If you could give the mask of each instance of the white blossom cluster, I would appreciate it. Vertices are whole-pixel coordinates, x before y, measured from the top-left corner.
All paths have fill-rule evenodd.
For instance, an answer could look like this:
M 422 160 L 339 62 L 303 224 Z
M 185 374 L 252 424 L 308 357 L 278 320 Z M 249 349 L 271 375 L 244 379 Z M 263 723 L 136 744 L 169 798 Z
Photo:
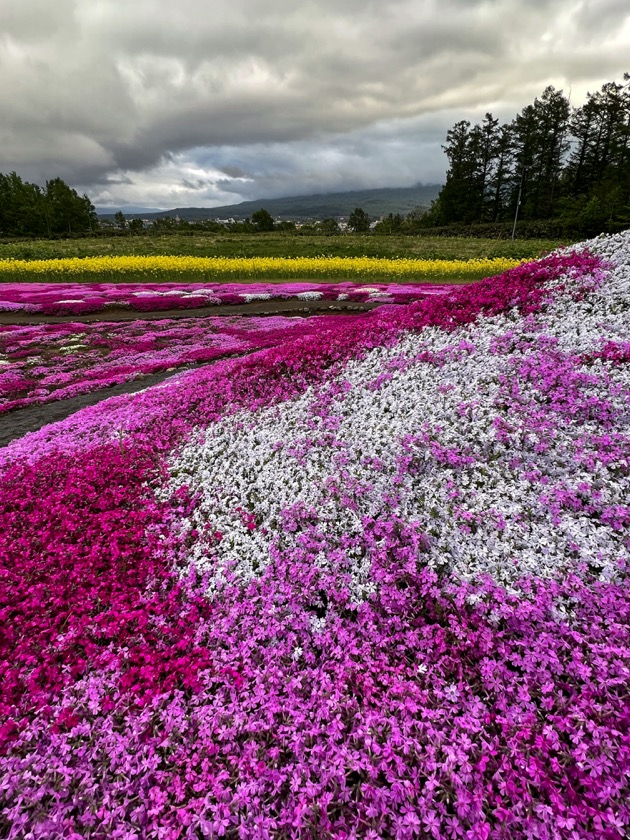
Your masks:
M 561 295 L 554 303 L 559 316 L 571 320 L 575 329 L 558 333 L 559 347 L 566 352 L 584 353 L 594 350 L 607 341 L 627 341 L 630 316 L 630 235 L 626 232 L 615 236 L 603 235 L 588 242 L 562 249 L 559 253 L 581 249 L 587 246 L 589 251 L 602 257 L 614 266 L 614 270 L 607 273 L 605 282 L 592 289 L 592 281 L 587 277 L 582 281 L 589 294 L 586 300 L 576 301 L 574 295 Z M 571 278 L 571 284 L 580 283 L 580 278 Z M 561 280 L 549 286 L 560 285 L 565 281 Z
M 244 301 L 246 303 L 254 302 L 259 301 L 267 301 L 271 299 L 271 294 L 267 293 L 241 293 L 240 296 Z
M 515 310 L 448 333 L 437 327 L 402 336 L 396 347 L 378 348 L 346 364 L 343 375 L 298 397 L 255 412 L 240 411 L 196 433 L 172 462 L 169 495 L 184 484 L 199 495 L 195 513 L 177 523 L 181 533 L 198 530 L 186 561 L 210 575 L 210 596 L 224 584 L 227 574 L 246 583 L 267 567 L 273 546 L 289 554 L 305 548 L 303 531 L 294 521 L 297 510 L 313 518 L 324 541 L 313 549 L 313 562 L 325 567 L 348 536 L 361 538 L 367 518 L 418 523 L 430 540 L 423 562 L 468 580 L 487 574 L 508 588 L 523 576 L 562 576 L 584 565 L 603 579 L 613 578 L 621 560 L 628 559 L 627 532 L 584 509 L 563 505 L 553 509 L 553 494 L 582 492 L 596 496 L 600 510 L 628 505 L 630 479 L 619 463 L 598 459 L 594 441 L 603 432 L 598 418 L 551 412 L 541 389 L 545 361 L 597 351 L 609 340 L 630 341 L 630 236 L 622 235 L 592 244 L 615 265 L 604 281 L 578 301 L 574 285 L 556 289 L 542 313 L 524 318 Z M 604 403 L 615 420 L 614 433 L 627 436 L 630 419 L 630 376 L 627 366 L 599 360 L 583 368 L 573 360 L 573 369 L 584 373 L 583 393 L 594 405 Z M 372 593 L 369 552 L 347 550 L 354 599 L 360 600 Z M 541 382 L 521 374 L 521 366 L 541 358 Z M 501 422 L 509 426 L 509 441 L 498 432 Z
M 297 294 L 296 298 L 300 300 L 320 300 L 323 296 L 322 292 L 314 291 L 305 291 Z

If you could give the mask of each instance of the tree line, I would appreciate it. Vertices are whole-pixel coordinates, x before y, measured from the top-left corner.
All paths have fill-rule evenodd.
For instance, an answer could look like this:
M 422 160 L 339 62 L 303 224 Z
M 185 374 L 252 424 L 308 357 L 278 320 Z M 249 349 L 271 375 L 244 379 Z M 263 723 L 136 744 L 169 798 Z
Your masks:
M 489 112 L 480 123 L 473 125 L 467 120 L 458 121 L 448 132 L 443 148 L 448 159 L 446 183 L 422 222 L 422 227 L 510 223 L 517 217 L 524 224 L 545 222 L 586 234 L 620 230 L 630 226 L 630 74 L 625 73 L 622 82 L 607 82 L 598 92 L 589 93 L 583 106 L 573 108 L 563 91 L 550 86 L 510 122 L 503 124 Z
M 14 172 L 7 174 L 0 173 L 0 235 L 19 236 L 49 236 L 87 232 L 98 228 L 98 221 L 95 209 L 87 195 L 80 196 L 60 178 L 55 178 L 46 182 L 45 188 L 25 181 Z
M 227 224 L 210 219 L 191 221 L 166 216 L 154 219 L 148 229 L 140 218 L 127 219 L 122 211 L 118 211 L 111 222 L 100 222 L 88 195 L 81 196 L 60 178 L 48 180 L 44 188 L 24 180 L 14 172 L 5 175 L 0 172 L 0 236 L 19 237 L 47 237 L 89 234 L 117 234 L 128 235 L 206 232 L 254 233 L 298 231 L 303 234 L 334 235 L 343 232 L 337 219 L 331 217 L 298 226 L 291 220 L 275 221 L 265 207 L 255 211 L 250 218 Z M 377 224 L 375 230 L 380 233 L 404 233 L 412 232 L 423 212 L 420 208 L 407 216 L 392 214 Z M 347 230 L 364 234 L 370 230 L 372 220 L 364 208 L 356 207 L 347 217 Z
M 342 229 L 337 219 L 331 217 L 298 225 L 290 220 L 275 220 L 266 208 L 261 208 L 242 221 L 220 222 L 212 219 L 196 220 L 181 219 L 166 215 L 152 220 L 148 228 L 140 218 L 127 219 L 122 211 L 115 212 L 112 225 L 117 232 L 135 235 L 146 233 L 163 234 L 161 233 L 196 231 L 242 233 L 292 232 L 298 230 L 303 233 L 312 233 L 326 235 L 341 234 Z M 348 215 L 347 229 L 359 233 L 364 233 L 370 230 L 372 220 L 367 212 L 358 206 Z M 403 220 L 399 214 L 396 218 Z

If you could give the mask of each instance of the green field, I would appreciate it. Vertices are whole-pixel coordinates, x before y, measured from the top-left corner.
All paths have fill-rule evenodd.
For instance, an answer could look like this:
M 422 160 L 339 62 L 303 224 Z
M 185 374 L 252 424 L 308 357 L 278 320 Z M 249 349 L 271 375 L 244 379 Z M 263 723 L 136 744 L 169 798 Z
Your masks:
M 567 243 L 554 240 L 510 240 L 434 237 L 360 235 L 349 234 L 334 236 L 310 236 L 282 233 L 254 234 L 203 234 L 185 235 L 175 233 L 156 236 L 150 235 L 82 238 L 78 239 L 14 241 L 0 244 L 0 259 L 49 259 L 65 257 L 83 257 L 103 255 L 182 255 L 238 257 L 315 257 L 319 256 L 409 258 L 458 260 L 501 257 L 517 259 L 537 257 Z

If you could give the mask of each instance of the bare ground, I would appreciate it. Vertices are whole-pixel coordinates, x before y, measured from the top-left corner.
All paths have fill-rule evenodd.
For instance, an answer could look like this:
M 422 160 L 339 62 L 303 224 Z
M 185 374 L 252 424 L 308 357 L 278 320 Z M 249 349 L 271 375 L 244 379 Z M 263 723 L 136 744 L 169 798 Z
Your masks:
M 378 302 L 362 302 L 319 300 L 299 300 L 294 298 L 287 300 L 258 301 L 246 304 L 206 306 L 188 309 L 172 309 L 156 311 L 141 312 L 125 307 L 107 307 L 96 313 L 53 316 L 28 313 L 0 312 L 0 325 L 34 325 L 52 323 L 69 323 L 118 322 L 122 321 L 171 319 L 193 317 L 238 316 L 307 315 L 315 313 L 328 314 L 369 311 L 382 304 Z

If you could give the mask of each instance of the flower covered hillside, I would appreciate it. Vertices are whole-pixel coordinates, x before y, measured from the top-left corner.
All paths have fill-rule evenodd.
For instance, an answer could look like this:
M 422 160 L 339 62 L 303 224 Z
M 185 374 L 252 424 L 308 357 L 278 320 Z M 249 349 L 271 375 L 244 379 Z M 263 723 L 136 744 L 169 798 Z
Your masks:
M 629 599 L 627 577 L 630 554 L 630 235 L 620 235 L 526 264 L 477 285 L 394 309 L 376 310 L 246 356 L 191 371 L 142 393 L 107 401 L 12 444 L 0 453 L 2 600 L 2 665 L 0 827 L 7 837 L 233 838 L 430 838 L 575 840 L 624 838 L 630 825 Z

